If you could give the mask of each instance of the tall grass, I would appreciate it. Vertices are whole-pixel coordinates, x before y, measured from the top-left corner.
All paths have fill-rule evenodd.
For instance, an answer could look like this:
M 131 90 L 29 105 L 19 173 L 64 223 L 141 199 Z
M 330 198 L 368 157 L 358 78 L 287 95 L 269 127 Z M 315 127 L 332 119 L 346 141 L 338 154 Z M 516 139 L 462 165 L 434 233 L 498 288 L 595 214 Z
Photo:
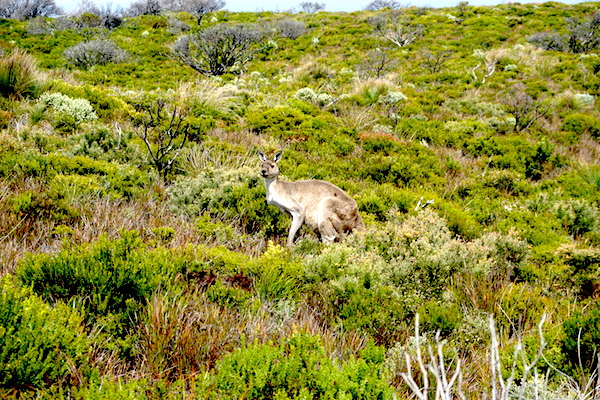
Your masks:
M 0 58 L 0 94 L 2 97 L 19 99 L 24 98 L 34 98 L 43 92 L 44 82 L 42 74 L 39 70 L 35 58 L 22 50 L 17 49 L 8 55 Z

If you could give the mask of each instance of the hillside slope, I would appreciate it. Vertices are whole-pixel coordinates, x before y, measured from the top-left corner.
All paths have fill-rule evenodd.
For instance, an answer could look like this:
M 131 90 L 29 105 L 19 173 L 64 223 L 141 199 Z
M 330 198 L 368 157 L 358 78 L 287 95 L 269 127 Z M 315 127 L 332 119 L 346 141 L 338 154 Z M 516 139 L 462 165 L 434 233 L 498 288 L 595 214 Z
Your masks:
M 593 398 L 600 341 L 600 99 L 600 3 L 551 4 L 505 4 L 493 7 L 418 8 L 340 13 L 212 13 L 198 22 L 187 13 L 132 17 L 111 30 L 100 27 L 94 14 L 26 21 L 0 20 L 0 294 L 0 393 L 7 398 L 185 398 L 409 398 L 420 388 L 431 393 L 456 371 L 462 375 L 447 388 L 472 399 L 501 397 Z M 267 204 L 256 150 L 271 153 L 283 149 L 281 169 L 285 179 L 327 179 L 355 198 L 368 229 L 340 243 L 323 246 L 311 231 L 303 231 L 292 249 L 283 248 L 291 219 Z M 199 51 L 231 31 L 249 40 L 247 51 L 231 64 Z M 419 201 L 434 200 L 428 207 L 419 210 Z

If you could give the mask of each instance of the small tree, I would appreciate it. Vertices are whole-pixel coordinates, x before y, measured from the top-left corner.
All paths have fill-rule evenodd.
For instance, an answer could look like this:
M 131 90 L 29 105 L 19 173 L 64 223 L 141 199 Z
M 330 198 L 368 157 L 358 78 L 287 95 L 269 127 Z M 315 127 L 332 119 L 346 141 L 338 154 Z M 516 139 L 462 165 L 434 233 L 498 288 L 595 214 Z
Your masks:
M 139 0 L 132 3 L 125 13 L 129 16 L 134 17 L 144 15 L 158 15 L 162 12 L 163 8 L 159 0 Z
M 370 19 L 369 23 L 373 26 L 380 36 L 390 41 L 400 48 L 411 44 L 423 36 L 425 28 L 420 24 L 413 24 L 408 17 L 404 17 L 398 10 L 392 10 L 390 12 L 378 15 Z
M 187 140 L 190 127 L 186 119 L 186 113 L 176 106 L 168 107 L 165 100 L 160 99 L 147 104 L 138 104 L 134 105 L 137 111 L 141 113 L 141 118 L 133 122 L 136 127 L 136 133 L 143 141 L 150 157 L 150 161 L 162 178 L 166 179 L 174 164 L 181 152 Z
M 550 109 L 539 99 L 535 99 L 526 93 L 521 86 L 515 86 L 509 90 L 501 101 L 506 112 L 513 116 L 515 120 L 513 128 L 515 132 L 519 132 L 524 131 L 531 127 L 535 122 L 546 115 Z
M 186 35 L 179 38 L 171 48 L 173 57 L 203 74 L 217 76 L 230 72 L 235 65 L 243 66 L 250 61 L 255 51 L 254 45 L 260 42 L 264 37 L 263 33 L 256 27 L 247 25 L 232 25 L 220 24 L 204 30 L 192 37 Z
M 277 23 L 275 28 L 281 38 L 282 37 L 293 39 L 296 39 L 306 33 L 306 26 L 303 22 L 291 19 L 287 18 L 289 19 L 284 19 L 278 22 Z
M 163 7 L 167 10 L 188 12 L 196 17 L 198 25 L 200 25 L 201 21 L 206 14 L 220 10 L 225 6 L 226 2 L 223 0 L 163 0 Z
M 123 24 L 123 20 L 124 10 L 118 6 L 113 8 L 111 2 L 99 7 L 91 1 L 86 0 L 81 3 L 79 11 L 80 19 L 84 20 L 92 16 L 96 16 L 98 26 L 111 30 L 116 28 Z
M 567 18 L 566 20 L 570 34 L 569 33 L 568 46 L 573 53 L 582 53 L 591 51 L 600 45 L 600 11 L 596 11 L 591 18 L 580 22 L 577 18 Z
M 397 9 L 402 8 L 402 4 L 394 0 L 374 0 L 365 6 L 365 10 L 372 11 L 374 11 L 387 8 L 392 9 Z
M 9 18 L 23 20 L 34 18 L 40 16 L 48 17 L 62 13 L 61 8 L 57 7 L 54 0 L 0 0 L 0 18 Z
M 449 50 L 439 50 L 435 52 L 428 50 L 424 52 L 422 61 L 421 62 L 421 66 L 428 70 L 432 74 L 441 72 L 443 65 L 453 56 L 453 52 Z
M 357 65 L 356 70 L 361 78 L 379 78 L 392 70 L 395 66 L 396 62 L 388 56 L 388 53 L 382 49 L 376 49 L 368 52 L 361 64 Z
M 326 6 L 325 3 L 309 2 L 303 2 L 299 5 L 303 13 L 315 13 L 324 10 Z
M 565 36 L 556 33 L 542 32 L 538 32 L 526 38 L 528 42 L 541 49 L 549 51 L 567 51 L 568 47 L 566 41 Z

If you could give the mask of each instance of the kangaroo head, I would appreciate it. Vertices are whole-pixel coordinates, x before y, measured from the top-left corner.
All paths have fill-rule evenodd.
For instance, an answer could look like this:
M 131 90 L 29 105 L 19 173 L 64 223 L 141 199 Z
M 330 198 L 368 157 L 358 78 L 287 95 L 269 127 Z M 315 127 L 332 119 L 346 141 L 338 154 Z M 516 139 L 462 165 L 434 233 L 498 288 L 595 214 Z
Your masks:
M 282 151 L 278 151 L 275 156 L 272 160 L 268 159 L 266 155 L 259 151 L 258 154 L 260 160 L 262 161 L 261 176 L 266 179 L 271 179 L 275 177 L 279 174 L 279 169 L 277 163 L 281 159 Z

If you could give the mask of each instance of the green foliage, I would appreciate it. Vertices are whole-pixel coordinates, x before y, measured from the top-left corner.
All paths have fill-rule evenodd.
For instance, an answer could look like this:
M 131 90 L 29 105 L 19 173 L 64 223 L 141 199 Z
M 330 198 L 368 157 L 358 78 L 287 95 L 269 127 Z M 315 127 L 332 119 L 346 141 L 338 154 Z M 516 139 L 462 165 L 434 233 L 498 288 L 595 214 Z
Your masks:
M 600 292 L 600 278 L 599 274 L 600 260 L 600 250 L 596 248 L 579 248 L 572 244 L 563 244 L 556 251 L 556 255 L 558 255 L 568 267 L 563 272 L 563 278 L 568 282 L 567 285 L 584 298 L 593 297 Z
M 32 254 L 24 258 L 15 272 L 16 277 L 25 285 L 32 287 L 33 291 L 48 300 L 71 302 L 82 304 L 89 318 L 110 320 L 115 317 L 119 322 L 119 331 L 134 323 L 133 314 L 159 286 L 172 280 L 180 267 L 176 264 L 172 254 L 163 249 L 148 251 L 141 242 L 138 232 L 122 232 L 121 238 L 112 241 L 104 238 L 92 244 L 67 249 L 55 254 Z
M 577 370 L 580 365 L 584 369 L 578 373 L 588 373 L 597 369 L 597 359 L 600 348 L 600 308 L 597 303 L 592 303 L 585 313 L 578 312 L 570 318 L 566 319 L 563 324 L 565 336 L 562 348 L 567 357 L 567 360 L 573 370 Z
M 33 153 L 21 153 L 23 154 L 10 155 L 0 158 L 0 176 L 7 177 L 17 176 L 23 178 L 33 177 L 51 181 L 58 175 L 79 175 L 93 177 L 102 188 L 104 193 L 117 197 L 123 197 L 128 198 L 140 192 L 150 181 L 150 176 L 135 168 L 110 162 L 94 160 L 81 156 L 70 157 L 56 154 L 44 155 Z
M 565 117 L 562 127 L 562 129 L 566 131 L 575 133 L 579 135 L 585 133 L 589 134 L 595 138 L 600 138 L 600 120 L 591 116 L 586 114 L 577 113 L 575 114 L 571 114 Z
M 54 113 L 54 122 L 55 126 L 58 130 L 68 132 L 73 130 L 83 123 L 96 120 L 97 116 L 94 110 L 88 101 L 84 99 L 74 99 L 59 93 L 46 93 L 39 97 L 39 106 L 43 109 L 50 108 Z
M 277 136 L 299 134 L 306 135 L 306 132 L 302 132 L 302 128 L 310 118 L 297 109 L 287 106 L 281 106 L 266 110 L 257 110 L 246 115 L 247 121 L 250 128 L 260 133 L 270 133 Z
M 74 208 L 56 191 L 46 191 L 42 192 L 36 191 L 27 191 L 11 198 L 13 212 L 20 217 L 26 217 L 35 220 L 51 220 L 62 223 L 69 223 L 76 219 L 79 215 L 79 211 Z
M 421 319 L 421 325 L 424 331 L 428 331 L 436 333 L 438 332 L 444 337 L 449 335 L 458 330 L 462 323 L 462 314 L 458 305 L 453 303 L 448 304 L 446 303 L 441 304 L 434 301 L 429 301 L 421 305 L 417 311 Z
M 17 286 L 10 277 L 5 276 L 0 281 L 0 371 L 0 388 L 18 390 L 38 388 L 53 385 L 68 385 L 76 372 L 72 366 L 80 366 L 88 362 L 90 341 L 83 327 L 82 318 L 73 308 L 61 303 L 52 306 L 47 304 L 38 296 L 34 295 L 30 289 Z
M 218 393 L 229 398 L 268 399 L 290 399 L 313 398 L 331 399 L 348 398 L 375 399 L 391 397 L 391 389 L 379 374 L 378 357 L 352 358 L 342 362 L 328 359 L 320 338 L 306 334 L 297 334 L 276 344 L 272 343 L 261 345 L 256 343 L 243 347 L 224 357 L 217 365 L 216 381 Z

